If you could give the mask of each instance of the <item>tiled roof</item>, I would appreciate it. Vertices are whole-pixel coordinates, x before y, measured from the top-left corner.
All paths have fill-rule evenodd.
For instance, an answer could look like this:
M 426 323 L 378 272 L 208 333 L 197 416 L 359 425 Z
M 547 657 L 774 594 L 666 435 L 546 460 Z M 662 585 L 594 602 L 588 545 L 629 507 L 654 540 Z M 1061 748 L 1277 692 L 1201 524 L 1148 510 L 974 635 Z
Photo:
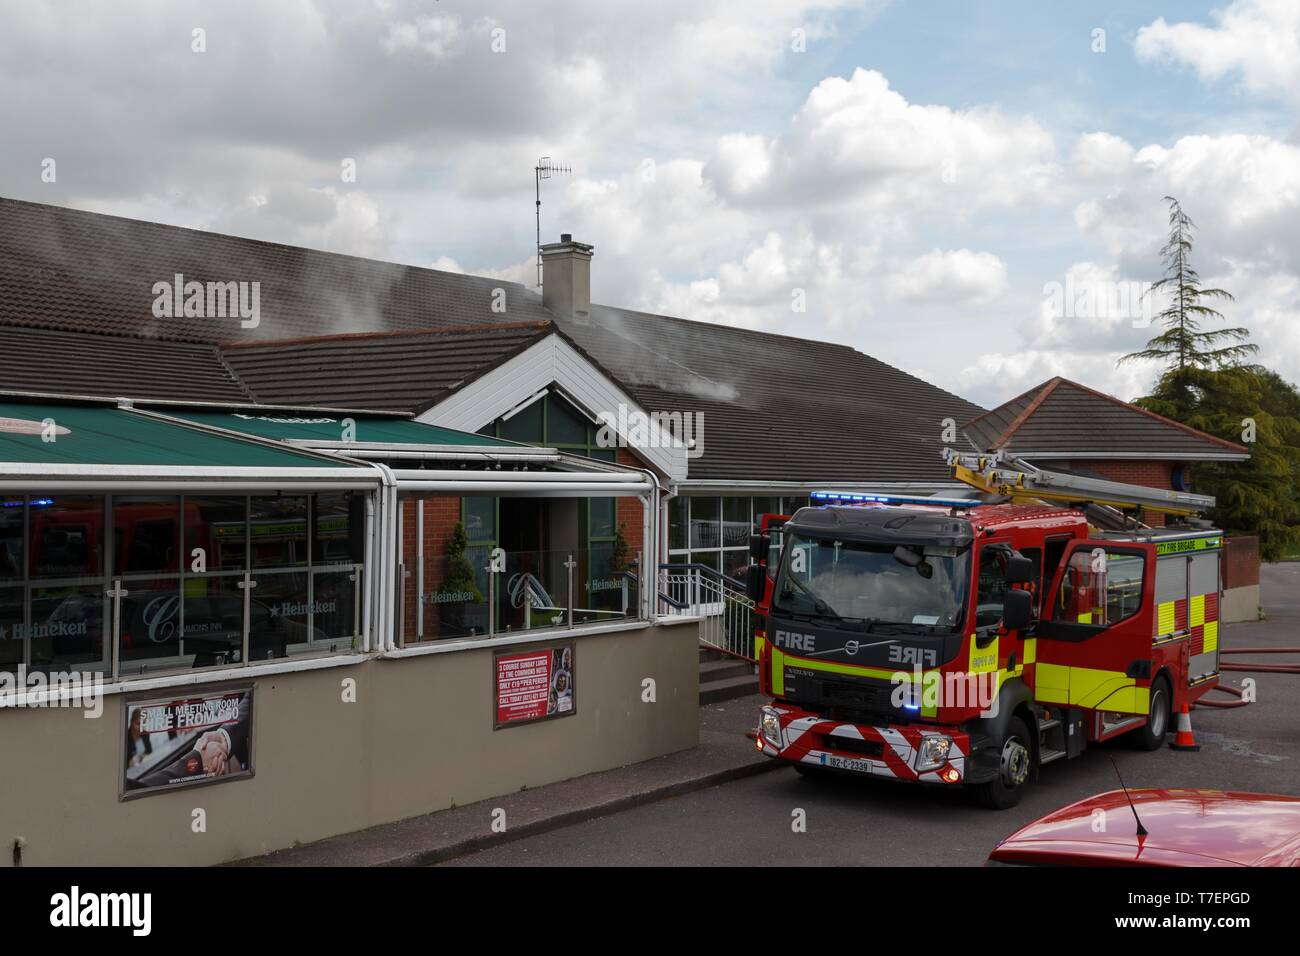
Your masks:
M 527 345 L 527 326 L 549 322 L 650 410 L 704 412 L 704 455 L 690 462 L 690 478 L 742 481 L 945 481 L 948 476 L 940 455 L 944 419 L 966 420 L 981 410 L 975 405 L 845 346 L 597 305 L 584 322 L 554 316 L 536 292 L 517 283 L 376 261 L 0 198 L 0 324 L 96 333 L 82 348 L 100 349 L 103 334 L 180 342 L 221 344 L 224 361 L 241 379 L 235 386 L 264 402 L 420 409 Z M 244 330 L 234 319 L 155 318 L 153 283 L 170 282 L 178 272 L 186 281 L 259 282 L 261 324 Z M 102 388 L 115 394 L 133 388 L 139 377 L 119 381 L 112 361 L 101 362 Z M 229 390 L 196 377 L 184 397 L 210 387 L 216 401 Z M 403 336 L 363 335 L 319 343 L 297 340 L 350 333 L 422 333 Z M 72 385 L 56 364 L 40 368 L 52 385 Z M 168 371 L 158 369 L 148 387 L 166 388 Z
M 244 403 L 251 401 L 253 396 L 222 361 L 218 348 L 211 345 L 7 326 L 0 326 L 0 390 L 76 395 Z M 6 297 L 0 286 L 0 302 Z
M 224 359 L 259 401 L 270 404 L 301 405 L 324 404 L 342 408 L 423 411 L 444 396 L 555 331 L 551 322 L 531 322 L 455 330 L 433 330 L 422 333 L 370 333 L 232 346 L 223 351 Z
M 1003 451 L 1020 456 L 1086 458 L 1176 458 L 1188 460 L 1229 457 L 1248 458 L 1246 447 L 1220 439 L 1058 376 L 964 424 L 963 431 L 980 451 Z

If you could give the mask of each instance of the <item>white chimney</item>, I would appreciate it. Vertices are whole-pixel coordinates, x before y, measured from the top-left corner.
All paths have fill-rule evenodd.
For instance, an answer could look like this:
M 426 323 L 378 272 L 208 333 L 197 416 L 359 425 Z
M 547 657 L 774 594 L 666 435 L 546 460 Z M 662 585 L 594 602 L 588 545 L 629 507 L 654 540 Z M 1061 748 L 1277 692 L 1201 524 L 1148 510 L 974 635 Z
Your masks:
M 543 269 L 543 305 L 563 318 L 587 319 L 591 306 L 590 279 L 590 265 L 594 246 L 573 241 L 571 234 L 561 234 L 560 242 L 543 244 L 541 250 Z

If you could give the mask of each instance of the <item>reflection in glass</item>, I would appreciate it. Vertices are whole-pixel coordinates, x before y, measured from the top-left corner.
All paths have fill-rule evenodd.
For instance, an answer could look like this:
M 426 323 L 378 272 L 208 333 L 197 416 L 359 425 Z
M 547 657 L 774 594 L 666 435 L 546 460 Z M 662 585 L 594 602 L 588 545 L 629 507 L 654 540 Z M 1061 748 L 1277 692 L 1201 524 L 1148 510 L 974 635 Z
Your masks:
M 24 495 L 0 496 L 0 581 L 15 580 L 22 580 L 24 573 L 23 549 Z
M 596 538 L 613 536 L 615 532 L 616 499 L 608 497 L 590 498 L 590 536 Z
M 203 549 L 208 572 L 245 570 L 246 544 L 246 517 L 247 499 L 242 496 L 186 496 L 184 508 L 185 538 L 185 557 L 187 570 L 192 566 L 194 549 Z
M 749 562 L 749 553 L 746 549 L 724 551 L 722 555 L 723 560 L 722 569 L 723 574 L 741 581 Z
M 105 658 L 103 636 L 107 600 L 102 582 L 52 587 L 33 587 L 31 601 L 31 623 L 23 631 L 30 638 L 31 668 L 45 670 L 72 670 L 86 664 L 102 664 Z
M 781 499 L 777 497 L 754 497 L 753 502 L 753 531 L 759 531 L 762 514 L 780 514 L 780 507 Z
M 497 499 L 493 497 L 465 497 L 465 528 L 469 540 L 477 542 L 495 541 L 497 536 L 496 529 L 496 509 Z
M 250 529 L 253 568 L 276 568 L 304 566 L 308 563 L 308 537 L 307 528 L 308 498 L 304 495 L 286 495 L 282 496 L 254 496 L 250 498 Z
M 340 639 L 344 642 L 338 646 L 338 650 L 350 647 L 356 628 L 356 590 L 351 571 L 317 573 L 313 577 L 313 622 L 316 640 L 327 640 L 332 644 Z
M 310 641 L 317 636 L 324 637 L 309 626 L 308 618 L 309 606 L 306 573 L 258 574 L 250 609 L 249 661 L 253 662 L 311 652 Z
M 24 660 L 23 627 L 24 622 L 23 591 L 21 587 L 0 587 L 0 670 L 14 670 Z
M 690 497 L 690 548 L 695 549 L 718 548 L 720 541 L 720 515 L 721 499 L 717 497 Z
M 543 443 L 543 400 L 539 399 L 506 420 L 501 421 L 499 427 L 499 437 L 513 441 L 539 445 Z
M 180 623 L 181 595 L 179 581 L 174 578 L 170 580 L 148 581 L 129 581 L 123 585 L 128 594 L 120 599 L 119 669 L 121 674 L 142 673 L 162 667 L 192 666 L 192 661 L 181 661 Z M 109 613 L 113 610 L 110 602 Z
M 588 445 L 588 421 L 578 413 L 568 401 L 552 393 L 546 400 L 548 404 L 546 441 L 548 445 L 567 444 Z
M 313 564 L 317 566 L 324 565 L 347 565 L 361 562 L 360 556 L 354 559 L 353 548 L 350 536 L 351 523 L 354 501 L 359 504 L 361 499 L 350 492 L 314 495 L 315 511 L 315 535 L 313 545 Z
M 688 545 L 687 531 L 688 525 L 688 497 L 679 495 L 669 500 L 669 550 L 685 549 Z
M 176 572 L 178 568 L 179 526 L 179 496 L 114 496 L 112 507 L 116 556 L 113 574 L 161 573 Z
M 747 546 L 751 530 L 750 499 L 746 497 L 724 497 L 723 502 L 723 516 L 722 547 L 730 547 Z
M 34 578 L 90 577 L 104 573 L 102 551 L 104 504 L 103 496 L 60 495 L 52 498 L 32 498 L 29 505 L 31 572 Z
M 183 588 L 184 624 L 182 634 L 182 642 L 186 654 L 192 654 L 194 667 L 215 666 L 236 663 L 242 661 L 243 607 L 243 590 L 238 587 L 242 578 L 237 576 L 207 576 L 186 578 Z

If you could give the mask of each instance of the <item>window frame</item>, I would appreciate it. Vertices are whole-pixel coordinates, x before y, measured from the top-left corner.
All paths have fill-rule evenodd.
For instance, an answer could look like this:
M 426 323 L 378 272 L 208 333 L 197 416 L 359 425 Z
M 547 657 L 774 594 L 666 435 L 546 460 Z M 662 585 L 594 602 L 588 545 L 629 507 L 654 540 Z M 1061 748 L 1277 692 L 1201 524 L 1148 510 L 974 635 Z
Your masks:
M 310 649 L 275 658 L 276 662 L 352 652 L 360 635 L 361 591 L 364 585 L 365 561 L 331 562 L 315 560 L 317 510 L 321 494 L 341 494 L 345 497 L 356 492 L 323 492 L 308 488 L 285 491 L 285 496 L 305 497 L 305 564 L 253 568 L 251 513 L 253 498 L 273 498 L 277 495 L 231 494 L 219 488 L 196 491 L 178 488 L 173 492 L 73 492 L 66 496 L 99 498 L 102 531 L 97 542 L 101 557 L 101 574 L 77 577 L 36 577 L 32 573 L 30 536 L 33 532 L 31 506 L 33 499 L 58 501 L 58 496 L 24 493 L 9 496 L 23 501 L 23 577 L 6 582 L 2 587 L 22 592 L 22 655 L 11 667 L 50 671 L 43 663 L 33 668 L 31 647 L 34 593 L 55 588 L 95 588 L 101 597 L 99 660 L 69 663 L 68 668 L 83 668 L 113 680 L 133 680 L 248 666 L 265 661 L 250 659 L 251 604 L 256 592 L 243 587 L 240 660 L 198 666 L 184 666 L 185 610 L 188 582 L 227 579 L 256 582 L 258 575 L 298 574 L 305 577 L 305 641 Z M 128 555 L 118 555 L 119 541 L 118 508 L 129 506 L 124 499 L 171 499 L 164 507 L 175 507 L 175 569 L 158 571 L 120 571 L 118 566 L 130 566 Z M 190 570 L 187 504 L 198 498 L 228 499 L 242 503 L 243 553 L 240 567 L 197 573 Z M 147 584 L 165 586 L 149 588 L 146 593 L 161 592 L 165 597 L 174 587 L 177 600 L 175 653 L 124 660 L 121 643 L 124 629 L 113 602 L 131 598 L 131 591 Z M 348 574 L 353 590 L 351 635 L 316 638 L 316 587 L 319 574 Z M 364 527 L 355 527 L 349 510 L 348 537 L 364 534 Z M 330 645 L 329 650 L 317 650 L 315 645 Z M 113 595 L 119 588 L 127 593 Z

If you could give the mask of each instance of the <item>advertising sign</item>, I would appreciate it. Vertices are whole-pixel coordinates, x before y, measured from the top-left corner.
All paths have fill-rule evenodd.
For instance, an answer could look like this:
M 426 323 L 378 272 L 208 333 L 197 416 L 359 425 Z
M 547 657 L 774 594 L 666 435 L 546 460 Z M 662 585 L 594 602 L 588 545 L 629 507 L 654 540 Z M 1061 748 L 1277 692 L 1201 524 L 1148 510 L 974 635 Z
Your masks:
M 125 738 L 120 795 L 125 799 L 202 783 L 225 781 L 253 776 L 252 687 L 246 687 L 162 700 L 126 702 L 124 706 Z
M 576 689 L 573 645 L 572 643 L 514 653 L 497 653 L 494 657 L 494 728 L 571 715 L 576 712 Z

